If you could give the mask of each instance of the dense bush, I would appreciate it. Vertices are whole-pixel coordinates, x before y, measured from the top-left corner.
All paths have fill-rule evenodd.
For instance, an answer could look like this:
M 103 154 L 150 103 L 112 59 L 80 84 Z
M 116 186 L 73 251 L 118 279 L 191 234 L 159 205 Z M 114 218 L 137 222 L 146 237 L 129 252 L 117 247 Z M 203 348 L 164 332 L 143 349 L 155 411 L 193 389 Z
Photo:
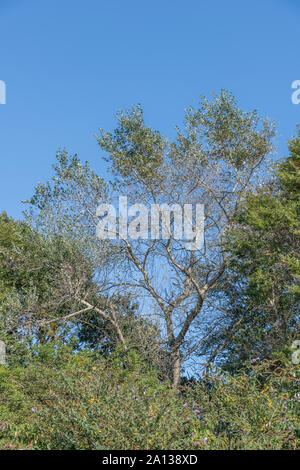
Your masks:
M 108 360 L 93 356 L 87 352 L 73 353 L 66 348 L 40 347 L 38 354 L 27 367 L 0 367 L 0 449 L 203 449 L 295 449 L 299 443 L 297 439 L 298 380 L 291 364 L 281 368 L 274 363 L 253 363 L 250 375 L 241 375 L 234 377 L 210 370 L 201 380 L 182 387 L 180 395 L 166 383 L 161 383 L 154 372 L 145 367 L 135 353 L 124 356 L 119 352 Z
M 250 371 L 247 375 L 242 372 L 234 376 L 216 371 L 211 373 L 189 391 L 190 395 L 199 405 L 199 412 L 200 424 L 198 431 L 205 440 L 208 449 L 296 449 L 300 442 L 299 401 L 300 403 L 299 384 L 300 380 L 296 376 L 295 368 L 288 364 L 284 366 L 278 361 L 266 361 L 250 366 Z
M 144 370 L 137 356 L 133 353 L 124 359 L 116 355 L 107 361 L 96 360 L 87 353 L 69 354 L 67 350 L 50 354 L 45 347 L 38 359 L 25 369 L 3 369 L 0 389 L 2 405 L 1 410 L 2 437 L 0 441 L 2 448 L 67 449 L 96 449 L 187 448 L 192 446 L 192 432 L 198 421 L 194 416 L 192 421 L 190 414 L 183 406 L 176 392 L 166 384 L 160 383 L 155 374 L 148 370 Z

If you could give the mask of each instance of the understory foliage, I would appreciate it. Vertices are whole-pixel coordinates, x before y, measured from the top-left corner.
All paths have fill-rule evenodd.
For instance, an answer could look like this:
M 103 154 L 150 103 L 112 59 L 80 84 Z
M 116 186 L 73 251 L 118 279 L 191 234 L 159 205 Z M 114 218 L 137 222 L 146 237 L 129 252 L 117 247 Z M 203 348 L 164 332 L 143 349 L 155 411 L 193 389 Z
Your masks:
M 206 370 L 201 380 L 190 382 L 181 388 L 180 393 L 172 388 L 169 383 L 159 381 L 155 372 L 142 362 L 136 352 L 124 353 L 117 351 L 108 359 L 83 351 L 74 355 L 68 347 L 43 345 L 38 348 L 34 360 L 26 367 L 15 367 L 0 366 L 0 449 L 230 449 L 296 449 L 299 445 L 299 393 L 299 378 L 296 373 L 296 367 L 289 363 L 284 367 L 275 361 L 250 364 L 250 373 L 233 376 L 218 370 Z

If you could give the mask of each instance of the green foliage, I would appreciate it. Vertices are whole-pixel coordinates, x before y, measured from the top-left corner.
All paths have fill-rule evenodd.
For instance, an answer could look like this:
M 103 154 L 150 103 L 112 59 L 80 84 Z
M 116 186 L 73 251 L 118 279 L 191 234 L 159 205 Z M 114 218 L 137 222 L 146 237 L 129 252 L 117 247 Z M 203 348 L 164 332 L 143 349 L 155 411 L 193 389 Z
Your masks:
M 180 396 L 167 382 L 159 382 L 155 372 L 145 365 L 134 351 L 127 354 L 117 352 L 105 360 L 83 351 L 74 355 L 71 350 L 58 344 L 55 348 L 48 345 L 40 345 L 32 362 L 25 368 L 0 368 L 0 449 L 171 449 L 295 449 L 299 444 L 299 420 L 297 415 L 299 378 L 295 376 L 296 369 L 287 363 L 284 369 L 273 362 L 252 364 L 250 375 L 241 374 L 235 377 L 216 370 L 206 374 L 200 381 L 182 387 Z
M 235 217 L 235 223 L 228 234 L 229 270 L 223 284 L 224 293 L 228 300 L 227 315 L 223 319 L 222 330 L 219 337 L 214 338 L 215 343 L 225 342 L 225 355 L 227 355 L 227 368 L 241 367 L 246 359 L 256 357 L 270 359 L 291 345 L 293 340 L 298 338 L 299 333 L 300 271 L 300 233 L 299 229 L 300 211 L 300 194 L 299 190 L 300 170 L 300 137 L 299 135 L 290 142 L 290 156 L 276 165 L 273 179 L 256 191 L 248 194 Z
M 195 386 L 190 392 L 199 410 L 200 421 L 201 425 L 197 430 L 200 441 L 205 441 L 205 449 L 212 449 L 228 450 L 297 449 L 300 443 L 299 386 L 299 368 L 293 367 L 289 359 L 284 365 L 279 361 L 256 361 L 248 364 L 248 374 L 242 372 L 234 376 L 217 370 L 209 372 L 201 382 Z
M 20 378 L 19 371 L 5 371 L 7 384 L 1 395 L 1 401 L 9 397 L 8 388 L 15 388 L 20 393 L 21 388 L 24 394 L 21 399 L 16 393 L 6 406 L 2 407 L 1 416 L 1 424 L 10 423 L 2 433 L 1 448 L 66 449 L 98 449 L 187 448 L 192 445 L 190 418 L 175 392 L 167 384 L 159 383 L 155 373 L 145 367 L 133 351 L 126 356 L 114 356 L 105 362 L 101 360 L 91 360 L 87 353 L 79 353 L 75 356 L 60 351 L 60 358 L 56 355 L 57 360 L 47 361 L 45 355 L 25 369 Z M 16 415 L 12 416 L 14 410 Z
M 74 312 L 82 310 L 77 298 L 81 294 L 108 314 L 108 298 L 99 295 L 93 277 L 94 273 L 91 259 L 81 250 L 81 246 L 74 238 L 51 234 L 45 235 L 32 228 L 25 222 L 19 222 L 9 218 L 5 213 L 0 218 L 0 336 L 7 344 L 9 363 L 26 363 L 32 355 L 32 344 L 49 342 L 58 339 L 69 342 L 75 335 L 81 348 L 83 344 L 104 353 L 109 353 L 118 345 L 119 340 L 113 327 L 106 318 L 91 310 L 73 316 Z M 130 297 L 118 295 L 114 301 L 114 313 L 125 335 L 129 347 L 141 351 L 150 362 L 156 361 L 152 354 L 155 347 L 159 348 L 160 336 L 158 328 L 155 324 L 137 314 L 137 304 L 131 301 Z M 72 160 L 70 172 L 76 162 Z
M 1 337 L 10 345 L 16 345 L 16 339 L 30 344 L 33 338 L 37 341 L 44 341 L 51 340 L 60 333 L 57 322 L 48 322 L 49 318 L 62 317 L 68 313 L 74 306 L 74 301 L 68 288 L 68 281 L 72 280 L 77 282 L 77 289 L 91 286 L 92 271 L 74 241 L 58 235 L 54 235 L 46 237 L 23 221 L 19 222 L 9 218 L 3 213 L 0 217 L 0 317 Z
M 221 162 L 240 171 L 262 162 L 262 161 L 272 148 L 271 139 L 274 135 L 274 125 L 265 119 L 260 119 L 256 111 L 245 112 L 240 109 L 233 95 L 223 89 L 219 95 L 214 95 L 214 100 L 210 102 L 203 96 L 197 109 L 190 107 L 186 110 L 185 119 L 185 134 L 178 129 L 177 145 L 173 146 L 172 156 L 176 163 L 179 157 L 184 161 L 193 158 L 204 165 Z
M 135 180 L 154 178 L 164 161 L 164 153 L 166 145 L 165 140 L 158 131 L 154 131 L 145 125 L 143 115 L 143 109 L 139 106 L 134 106 L 132 109 L 125 112 L 120 111 L 117 115 L 118 125 L 114 133 L 106 132 L 102 129 L 99 130 L 99 136 L 97 136 L 97 140 L 101 148 L 110 154 L 110 158 L 113 165 L 113 170 L 127 180 Z
M 115 300 L 116 307 L 115 312 L 120 326 L 126 339 L 126 349 L 135 351 L 142 357 L 145 362 L 159 370 L 163 377 L 166 377 L 166 370 L 163 369 L 162 360 L 165 353 L 160 330 L 157 324 L 149 319 L 138 314 L 138 305 L 132 301 L 129 295 L 125 297 L 120 295 Z M 108 321 L 104 319 L 93 311 L 86 313 L 78 318 L 77 331 L 77 336 L 80 344 L 94 351 L 99 352 L 105 356 L 111 354 L 119 345 L 118 337 Z M 105 305 L 107 299 L 102 298 L 102 308 L 106 309 Z M 100 299 L 98 299 L 99 304 L 101 305 Z

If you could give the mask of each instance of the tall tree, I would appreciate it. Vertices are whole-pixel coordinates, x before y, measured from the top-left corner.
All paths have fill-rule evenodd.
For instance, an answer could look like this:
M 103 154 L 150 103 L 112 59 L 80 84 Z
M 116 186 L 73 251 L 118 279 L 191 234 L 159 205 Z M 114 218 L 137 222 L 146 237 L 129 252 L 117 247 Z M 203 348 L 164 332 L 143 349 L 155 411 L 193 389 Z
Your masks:
M 165 340 L 174 388 L 179 384 L 181 366 L 185 359 L 202 347 L 203 338 L 199 332 L 211 319 L 211 312 L 207 301 L 222 279 L 227 266 L 225 243 L 225 235 L 244 195 L 255 179 L 258 170 L 263 164 L 271 149 L 271 139 L 274 133 L 273 126 L 258 117 L 256 112 L 244 112 L 239 109 L 233 97 L 223 90 L 213 101 L 202 100 L 198 109 L 189 108 L 185 117 L 185 125 L 182 131 L 178 128 L 175 140 L 171 141 L 145 125 L 142 109 L 137 107 L 117 115 L 118 125 L 114 132 L 105 132 L 101 130 L 97 138 L 101 149 L 105 151 L 111 164 L 114 177 L 113 186 L 108 199 L 95 175 L 88 174 L 87 167 L 80 166 L 78 160 L 68 166 L 62 155 L 60 159 L 59 175 L 53 187 L 40 186 L 31 202 L 38 207 L 38 219 L 62 228 L 68 219 L 71 227 L 77 226 L 88 249 L 94 254 L 90 257 L 97 262 L 98 253 L 105 253 L 109 267 L 106 278 L 98 279 L 98 294 L 107 296 L 107 310 L 97 307 L 87 298 L 76 296 L 82 305 L 110 320 L 120 336 L 124 336 L 114 316 L 111 300 L 125 294 L 138 299 L 141 311 L 146 315 L 157 314 Z M 150 209 L 154 204 L 159 216 L 162 203 L 171 206 L 170 225 L 161 236 L 151 233 L 150 227 L 146 228 L 149 238 L 143 239 L 139 231 L 145 220 L 141 219 L 142 205 L 130 209 L 129 237 L 124 236 L 122 221 L 117 216 L 116 239 L 96 240 L 95 230 L 99 220 L 96 216 L 98 203 L 112 201 L 120 194 L 128 196 L 128 204 L 142 204 Z M 186 204 L 205 204 L 205 242 L 201 246 L 202 224 L 195 227 L 191 237 L 187 232 L 181 239 L 176 231 L 181 226 Z M 189 215 L 188 225 L 192 225 L 193 215 Z M 94 230 L 92 239 L 85 237 Z M 175 221 L 179 222 L 176 229 Z

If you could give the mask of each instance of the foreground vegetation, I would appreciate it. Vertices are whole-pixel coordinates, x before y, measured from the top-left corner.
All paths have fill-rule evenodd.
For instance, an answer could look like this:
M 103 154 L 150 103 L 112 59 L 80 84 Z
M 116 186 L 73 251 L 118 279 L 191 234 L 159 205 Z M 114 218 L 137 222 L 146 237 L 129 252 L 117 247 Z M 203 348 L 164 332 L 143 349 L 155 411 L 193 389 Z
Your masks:
M 281 361 L 265 362 L 254 362 L 250 364 L 248 374 L 241 372 L 234 377 L 219 370 L 206 369 L 201 380 L 191 381 L 181 387 L 179 393 L 166 382 L 160 381 L 156 373 L 143 364 L 134 352 L 124 355 L 116 353 L 109 359 L 105 360 L 88 352 L 72 353 L 68 347 L 44 347 L 39 348 L 31 362 L 26 365 L 10 367 L 0 366 L 0 449 L 214 449 L 296 449 L 300 443 L 299 418 L 299 380 L 296 375 L 296 368 L 287 362 L 284 367 Z

